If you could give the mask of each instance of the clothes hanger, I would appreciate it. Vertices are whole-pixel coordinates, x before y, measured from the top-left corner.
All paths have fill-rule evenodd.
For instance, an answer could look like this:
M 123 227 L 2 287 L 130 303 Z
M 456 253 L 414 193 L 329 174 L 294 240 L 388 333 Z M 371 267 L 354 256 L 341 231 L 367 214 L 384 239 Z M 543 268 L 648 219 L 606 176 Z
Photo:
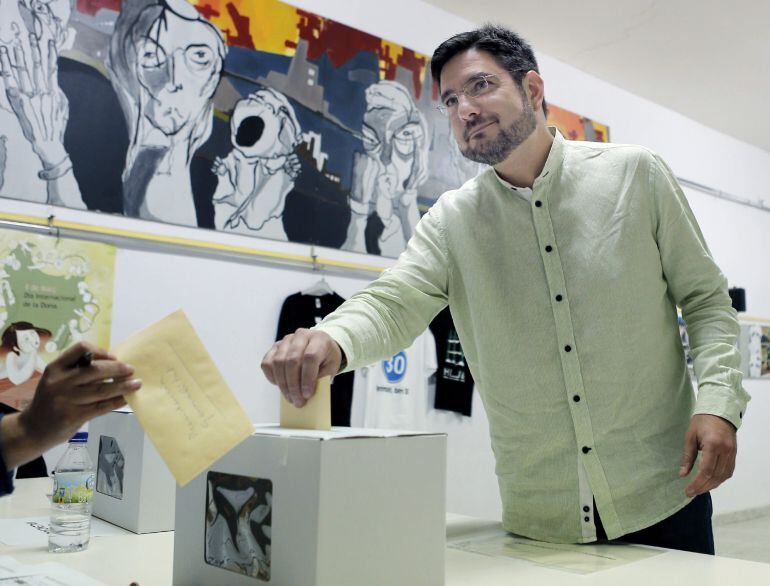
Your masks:
M 301 291 L 301 295 L 316 296 L 320 296 L 324 295 L 335 294 L 335 292 L 326 280 L 323 271 L 323 267 L 317 261 L 317 255 L 314 246 L 311 246 L 311 256 L 313 263 L 313 271 L 318 271 L 321 275 L 321 279 L 306 289 Z

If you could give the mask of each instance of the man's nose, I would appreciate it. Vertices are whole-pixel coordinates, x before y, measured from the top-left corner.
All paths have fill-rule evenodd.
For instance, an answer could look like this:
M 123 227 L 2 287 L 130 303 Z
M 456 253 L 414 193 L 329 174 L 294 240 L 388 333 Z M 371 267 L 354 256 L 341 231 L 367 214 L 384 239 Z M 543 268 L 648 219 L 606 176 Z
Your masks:
M 466 121 L 479 114 L 479 110 L 475 101 L 463 94 L 458 96 L 457 115 L 461 120 Z

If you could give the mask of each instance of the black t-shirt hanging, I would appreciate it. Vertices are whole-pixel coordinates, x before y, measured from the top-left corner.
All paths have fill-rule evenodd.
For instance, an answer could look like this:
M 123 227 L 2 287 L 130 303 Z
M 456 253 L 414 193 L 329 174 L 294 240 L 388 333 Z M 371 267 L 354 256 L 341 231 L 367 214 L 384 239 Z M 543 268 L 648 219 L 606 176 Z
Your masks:
M 472 396 L 474 383 L 448 308 L 446 308 L 434 318 L 429 327 L 435 338 L 437 356 L 436 389 L 434 405 L 435 409 L 447 410 L 471 416 L 472 404 Z
M 286 298 L 282 306 L 279 319 L 276 339 L 280 340 L 286 335 L 293 333 L 299 328 L 310 328 L 318 323 L 327 315 L 335 310 L 346 300 L 335 293 L 318 296 L 296 293 Z M 350 419 L 353 388 L 354 372 L 349 372 L 335 376 L 331 388 L 331 422 L 333 426 L 350 426 Z

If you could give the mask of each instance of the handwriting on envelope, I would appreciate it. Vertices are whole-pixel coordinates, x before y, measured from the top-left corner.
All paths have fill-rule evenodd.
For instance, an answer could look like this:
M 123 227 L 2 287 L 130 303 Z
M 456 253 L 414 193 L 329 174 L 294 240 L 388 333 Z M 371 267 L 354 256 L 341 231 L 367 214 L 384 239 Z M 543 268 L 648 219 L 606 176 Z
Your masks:
M 135 376 L 143 380 L 142 390 L 126 397 L 136 416 L 179 484 L 183 486 L 203 471 L 253 432 L 253 426 L 206 350 L 183 311 L 179 310 L 123 341 L 113 350 L 119 359 L 133 365 L 136 371 Z

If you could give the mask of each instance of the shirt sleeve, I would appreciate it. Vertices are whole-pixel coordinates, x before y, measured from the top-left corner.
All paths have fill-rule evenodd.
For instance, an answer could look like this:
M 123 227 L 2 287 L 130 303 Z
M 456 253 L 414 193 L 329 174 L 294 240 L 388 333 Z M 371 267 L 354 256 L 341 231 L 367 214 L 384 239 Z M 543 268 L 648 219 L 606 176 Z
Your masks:
M 444 231 L 440 220 L 439 201 L 422 218 L 415 228 L 414 234 L 396 264 L 363 290 L 354 295 L 313 329 L 327 332 L 339 345 L 346 359 L 344 371 L 352 370 L 375 362 L 409 347 L 426 328 L 435 315 L 447 305 L 449 268 Z
M 693 414 L 709 414 L 721 417 L 739 428 L 750 397 L 743 387 L 737 343 L 739 328 L 737 313 L 732 307 L 726 279 L 714 261 L 682 190 L 671 170 L 661 158 L 655 155 L 650 170 L 651 185 L 655 200 L 657 240 L 665 279 L 673 299 L 682 310 L 682 315 L 687 327 L 693 364 L 698 384 L 698 394 Z
M 0 496 L 4 496 L 13 492 L 13 470 L 8 470 L 2 455 L 2 450 L 0 446 Z M 5 414 L 0 413 L 0 421 Z

